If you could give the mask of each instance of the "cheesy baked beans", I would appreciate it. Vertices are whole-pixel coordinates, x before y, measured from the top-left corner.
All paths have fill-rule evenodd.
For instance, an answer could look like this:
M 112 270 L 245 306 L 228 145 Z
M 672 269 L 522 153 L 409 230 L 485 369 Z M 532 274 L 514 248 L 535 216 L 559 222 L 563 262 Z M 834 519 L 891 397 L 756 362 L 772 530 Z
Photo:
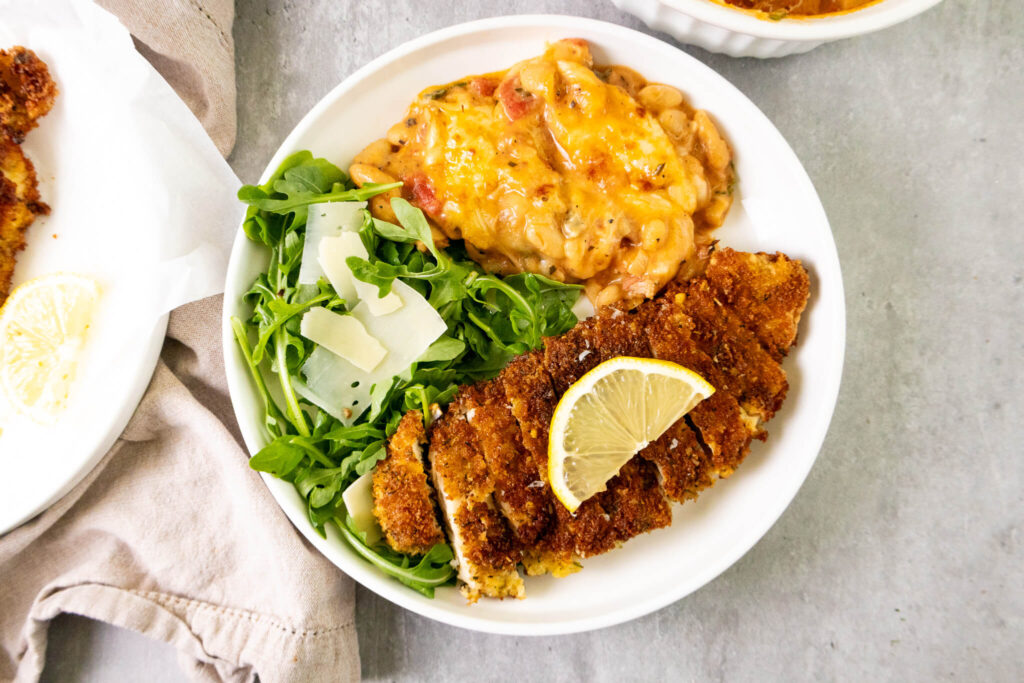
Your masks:
M 356 157 L 350 171 L 355 183 L 402 181 L 401 194 L 426 213 L 439 239 L 463 239 L 469 255 L 489 271 L 505 274 L 529 271 L 567 282 L 583 283 L 594 305 L 651 297 L 678 273 L 688 276 L 700 268 L 698 255 L 709 242 L 708 232 L 721 225 L 731 205 L 731 150 L 706 112 L 691 108 L 678 88 L 648 82 L 636 72 L 620 66 L 594 67 L 588 44 L 580 39 L 555 42 L 541 56 L 518 63 L 506 71 L 474 76 L 421 92 L 403 119 Z M 378 217 L 394 221 L 387 197 L 374 201 L 370 210 Z

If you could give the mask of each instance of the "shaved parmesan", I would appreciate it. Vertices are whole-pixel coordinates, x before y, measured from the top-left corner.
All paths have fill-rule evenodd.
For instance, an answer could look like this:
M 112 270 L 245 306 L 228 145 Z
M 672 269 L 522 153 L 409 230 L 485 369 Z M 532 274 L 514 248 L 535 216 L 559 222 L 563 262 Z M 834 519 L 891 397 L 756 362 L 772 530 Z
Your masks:
M 379 316 L 373 315 L 365 301 L 357 305 L 350 315 L 362 323 L 367 333 L 381 342 L 388 353 L 383 361 L 369 373 L 345 359 L 322 348 L 315 349 L 302 367 L 308 390 L 303 396 L 346 424 L 351 425 L 370 404 L 370 391 L 374 385 L 390 383 L 394 377 L 404 372 L 421 357 L 434 341 L 448 330 L 444 320 L 416 290 L 399 280 L 394 280 L 392 291 L 403 303 L 401 308 L 391 313 Z
M 361 228 L 363 219 L 362 211 L 366 206 L 366 202 L 335 202 L 310 205 L 305 230 L 305 238 L 298 279 L 298 284 L 314 284 L 325 275 L 318 260 L 320 241 L 325 237 L 338 235 L 344 232 L 356 232 Z
M 357 530 L 365 534 L 367 543 L 371 546 L 382 539 L 382 531 L 373 512 L 372 477 L 372 470 L 360 477 L 345 489 L 342 496 L 347 512 L 351 515 L 353 523 Z
M 335 236 L 321 238 L 318 256 L 321 268 L 338 294 L 348 302 L 358 299 L 366 302 L 371 313 L 376 316 L 385 315 L 394 311 L 402 306 L 402 300 L 392 292 L 381 298 L 377 287 L 356 279 L 345 261 L 350 257 L 368 258 L 368 254 L 358 234 L 354 232 L 345 232 Z
M 342 315 L 317 306 L 304 314 L 300 324 L 300 332 L 303 336 L 351 363 L 365 372 L 370 372 L 379 365 L 388 352 L 375 337 L 368 333 L 362 322 L 352 315 Z
M 595 309 L 592 303 L 586 294 L 581 294 L 572 308 L 572 312 L 576 315 L 577 319 L 581 321 L 591 317 L 595 314 Z
M 354 232 L 348 232 L 333 236 L 327 236 L 321 239 L 318 252 L 318 259 L 321 269 L 339 296 L 349 302 L 354 302 L 358 297 L 355 287 L 355 279 L 345 260 L 350 256 L 367 258 L 367 252 L 358 234 Z
M 399 309 L 403 305 L 401 299 L 392 292 L 383 297 L 379 297 L 379 290 L 377 286 L 357 280 L 352 278 L 360 298 L 367 306 L 372 315 L 377 316 L 381 316 L 389 314 Z

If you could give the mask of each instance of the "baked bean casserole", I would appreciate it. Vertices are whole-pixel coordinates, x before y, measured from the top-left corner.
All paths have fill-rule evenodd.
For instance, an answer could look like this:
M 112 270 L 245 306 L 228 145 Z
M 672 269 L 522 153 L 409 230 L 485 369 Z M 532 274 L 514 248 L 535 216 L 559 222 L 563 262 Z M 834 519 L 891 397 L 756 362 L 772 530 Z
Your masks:
M 551 44 L 542 56 L 520 62 L 506 71 L 474 76 L 424 90 L 411 105 L 405 117 L 355 158 L 349 172 L 356 184 L 402 181 L 405 185 L 371 201 L 374 216 L 394 222 L 390 199 L 402 195 L 427 214 L 439 243 L 461 238 L 469 255 L 488 271 L 503 274 L 532 271 L 562 282 L 582 283 L 595 306 L 650 298 L 676 276 L 687 277 L 699 271 L 698 257 L 710 241 L 709 232 L 721 225 L 731 205 L 732 166 L 730 149 L 706 111 L 692 109 L 677 88 L 648 82 L 636 72 L 622 66 L 595 67 L 588 43 L 570 38 Z

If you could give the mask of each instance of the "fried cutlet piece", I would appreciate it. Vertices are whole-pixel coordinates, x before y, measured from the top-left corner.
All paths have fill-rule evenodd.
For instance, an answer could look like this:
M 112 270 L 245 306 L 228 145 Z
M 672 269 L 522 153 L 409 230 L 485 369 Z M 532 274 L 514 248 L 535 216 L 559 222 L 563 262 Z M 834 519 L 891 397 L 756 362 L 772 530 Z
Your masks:
M 579 507 L 566 523 L 574 537 L 576 554 L 581 558 L 606 552 L 639 533 L 668 524 L 671 519 L 670 506 L 658 484 L 656 474 L 644 464 L 637 463 L 622 469 L 619 474 L 608 481 L 605 490 Z M 565 384 L 567 379 L 576 380 L 598 364 L 611 358 L 625 355 L 650 356 L 642 335 L 641 318 L 625 306 L 605 308 L 595 316 L 578 324 L 574 330 L 559 338 L 546 340 L 545 366 L 557 394 L 559 384 Z M 556 508 L 565 508 L 556 502 Z
M 566 333 L 555 337 L 544 338 L 544 365 L 551 378 L 551 382 L 555 392 L 559 397 L 567 391 L 569 387 L 601 361 L 595 344 L 596 330 L 596 322 L 594 317 L 580 322 Z
M 417 555 L 426 554 L 435 544 L 445 543 L 445 536 L 438 522 L 433 490 L 429 485 L 423 462 L 423 446 L 428 442 L 420 411 L 410 411 L 404 415 L 386 446 L 386 456 L 376 467 L 372 476 L 374 505 L 373 511 L 391 548 L 399 552 Z
M 473 429 L 494 485 L 494 499 L 499 509 L 514 531 L 518 545 L 531 546 L 549 526 L 553 514 L 552 497 L 538 471 L 533 457 L 526 452 L 519 426 L 510 409 L 503 384 L 500 379 L 468 387 L 462 390 L 467 421 Z
M 548 484 L 548 448 L 549 426 L 558 397 L 552 385 L 552 379 L 545 365 L 543 352 L 531 352 L 513 360 L 500 375 L 511 410 L 519 425 L 523 444 L 543 484 L 538 489 L 551 499 L 553 516 L 546 530 L 531 547 L 523 547 L 523 564 L 529 575 L 551 574 L 561 577 L 579 570 L 580 566 L 575 558 L 599 554 L 616 546 L 617 539 L 608 516 L 595 497 L 584 502 L 573 515 L 555 499 Z
M 732 249 L 724 249 L 711 255 L 705 277 L 717 300 L 734 311 L 744 325 L 754 333 L 759 341 L 777 361 L 781 360 L 796 341 L 798 324 L 809 297 L 809 277 L 801 262 L 779 253 L 772 254 L 739 252 Z
M 634 457 L 625 464 L 614 478 L 608 482 L 607 490 L 597 496 L 614 530 L 616 543 L 620 544 L 634 537 L 652 530 L 669 526 L 672 519 L 671 508 L 659 482 L 658 472 L 654 463 L 644 459 Z
M 621 542 L 647 531 L 671 524 L 671 509 L 667 499 L 668 491 L 660 485 L 664 476 L 659 465 L 651 459 L 635 458 L 623 467 L 618 476 L 608 483 L 608 490 L 599 494 L 602 505 L 607 512 Z M 619 305 L 602 308 L 593 319 L 595 327 L 594 341 L 601 362 L 620 356 L 648 358 L 652 355 L 646 339 L 645 318 L 640 309 Z
M 472 429 L 467 421 L 462 399 L 457 396 L 446 412 L 431 428 L 429 454 L 434 484 L 457 563 L 462 592 L 473 603 L 481 596 L 523 598 L 524 594 L 523 582 L 516 569 L 520 556 L 513 535 L 495 506 L 493 499 L 494 486 Z
M 734 397 L 725 390 L 718 390 L 725 382 L 714 362 L 700 347 L 692 335 L 694 324 L 671 297 L 662 296 L 642 306 L 647 340 L 654 357 L 676 363 L 695 371 L 716 387 L 716 392 L 696 406 L 684 419 L 696 429 L 695 436 L 704 448 L 708 462 L 708 474 L 711 478 L 728 476 L 745 457 L 748 451 L 751 438 L 760 434 L 755 418 L 745 415 Z M 684 481 L 680 486 L 687 487 Z
M 719 387 L 734 396 L 746 415 L 757 420 L 758 435 L 762 435 L 761 424 L 770 420 L 781 406 L 788 390 L 786 375 L 778 362 L 760 343 L 752 331 L 743 326 L 739 315 L 730 307 L 723 305 L 716 297 L 707 280 L 699 277 L 682 286 L 674 286 L 665 293 L 665 300 L 677 305 L 693 322 L 691 334 L 700 349 L 711 358 L 718 372 Z
M 714 484 L 711 459 L 700 443 L 696 435 L 684 418 L 675 423 L 658 439 L 650 444 L 638 454 L 639 458 L 648 461 L 656 468 L 659 482 L 667 497 L 676 502 L 682 503 L 696 498 L 700 491 Z
M 17 45 L 9 50 L 0 50 L 0 130 L 7 133 L 14 143 L 20 144 L 28 132 L 37 125 L 36 120 L 50 111 L 57 93 L 57 88 L 51 77 L 46 64 L 36 56 L 32 50 Z
M 46 114 L 52 106 L 57 90 L 46 65 L 30 50 L 19 46 L 8 50 L 0 50 L 0 305 L 7 298 L 18 252 L 25 247 L 25 232 L 38 215 L 49 214 L 49 207 L 40 201 L 37 179 L 33 165 L 24 154 L 20 146 L 27 132 L 36 126 L 36 119 Z
M 743 422 L 728 395 L 713 399 L 714 408 L 697 406 L 695 410 L 714 447 L 711 454 L 706 453 L 699 439 L 684 418 L 678 421 L 661 437 L 637 455 L 655 466 L 664 495 L 680 503 L 696 496 L 696 492 L 712 483 L 713 461 L 728 463 L 742 459 L 750 439 L 741 428 Z M 700 352 L 689 335 L 690 322 L 660 299 L 630 311 L 620 308 L 604 308 L 596 317 L 596 343 L 603 360 L 616 356 L 657 357 L 675 362 L 694 370 L 711 381 L 721 381 L 710 358 Z M 677 316 L 682 318 L 677 324 L 671 319 Z M 660 307 L 661 317 L 655 313 Z
M 518 424 L 526 456 L 530 458 L 534 469 L 543 485 L 540 489 L 553 501 L 551 511 L 553 515 L 545 532 L 532 546 L 523 548 L 522 561 L 528 575 L 550 574 L 560 577 L 579 571 L 580 565 L 575 560 L 575 542 L 569 513 L 555 501 L 548 484 L 547 457 L 549 426 L 557 398 L 544 365 L 544 353 L 536 351 L 515 358 L 499 375 L 510 409 Z
M 603 307 L 592 319 L 595 329 L 593 340 L 600 363 L 612 358 L 624 356 L 647 358 L 651 355 L 644 333 L 642 316 L 639 309 L 621 305 Z
M 37 216 L 49 213 L 49 207 L 40 201 L 35 170 L 31 162 L 24 154 L 20 146 L 4 133 L 0 133 L 0 304 L 8 295 L 17 255 L 25 246 L 25 232 Z

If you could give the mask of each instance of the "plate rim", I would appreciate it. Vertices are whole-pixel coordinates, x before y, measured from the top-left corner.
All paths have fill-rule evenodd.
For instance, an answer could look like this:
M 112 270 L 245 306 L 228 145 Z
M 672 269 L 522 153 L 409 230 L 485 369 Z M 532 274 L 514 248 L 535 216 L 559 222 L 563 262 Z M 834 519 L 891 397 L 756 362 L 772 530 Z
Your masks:
M 813 446 L 814 455 L 793 477 L 794 484 L 791 494 L 751 526 L 756 529 L 703 571 L 693 576 L 679 590 L 656 594 L 645 600 L 595 616 L 575 617 L 557 621 L 500 621 L 467 613 L 456 613 L 424 601 L 412 600 L 409 589 L 387 577 L 352 553 L 353 563 L 331 544 L 336 535 L 329 530 L 327 540 L 319 536 L 296 506 L 284 504 L 283 498 L 298 497 L 292 485 L 260 472 L 275 501 L 303 537 L 340 570 L 386 600 L 422 616 L 454 626 L 482 632 L 510 635 L 554 635 L 576 633 L 608 627 L 638 618 L 680 600 L 718 577 L 758 543 L 792 502 L 817 458 L 829 427 L 838 396 L 845 356 L 846 334 L 845 296 L 835 240 L 819 196 L 794 150 L 762 111 L 727 79 L 691 55 L 658 38 L 630 28 L 595 19 L 566 15 L 529 14 L 501 16 L 461 23 L 419 36 L 382 54 L 350 74 L 318 100 L 287 135 L 269 161 L 259 180 L 264 183 L 284 158 L 294 150 L 294 142 L 303 136 L 328 107 L 378 69 L 417 51 L 454 38 L 499 29 L 531 27 L 566 31 L 568 35 L 579 28 L 647 43 L 651 49 L 674 50 L 678 59 L 691 61 L 691 67 L 720 82 L 722 88 L 741 100 L 774 131 L 786 154 L 791 155 L 798 182 L 815 198 L 814 217 L 824 226 L 827 243 L 831 247 L 828 268 L 834 272 L 839 305 L 821 324 L 831 323 L 838 343 L 825 394 L 828 398 L 818 410 L 823 414 L 805 440 Z M 242 413 L 236 397 L 243 391 L 250 392 L 248 371 L 240 357 L 230 322 L 241 294 L 232 285 L 243 265 L 241 255 L 250 245 L 240 225 L 233 243 L 226 277 L 224 307 L 222 313 L 222 337 L 225 367 L 232 408 L 249 453 L 256 452 L 258 426 L 250 424 L 250 417 Z
M 125 399 L 121 404 L 121 412 L 117 418 L 110 421 L 108 430 L 97 442 L 97 446 L 75 471 L 71 476 L 42 502 L 29 509 L 12 523 L 0 526 L 0 537 L 14 530 L 47 510 L 71 492 L 102 460 L 110 451 L 135 413 L 153 377 L 165 339 L 169 321 L 169 313 L 164 313 L 155 322 L 144 353 L 141 357 L 140 369 L 125 395 Z

